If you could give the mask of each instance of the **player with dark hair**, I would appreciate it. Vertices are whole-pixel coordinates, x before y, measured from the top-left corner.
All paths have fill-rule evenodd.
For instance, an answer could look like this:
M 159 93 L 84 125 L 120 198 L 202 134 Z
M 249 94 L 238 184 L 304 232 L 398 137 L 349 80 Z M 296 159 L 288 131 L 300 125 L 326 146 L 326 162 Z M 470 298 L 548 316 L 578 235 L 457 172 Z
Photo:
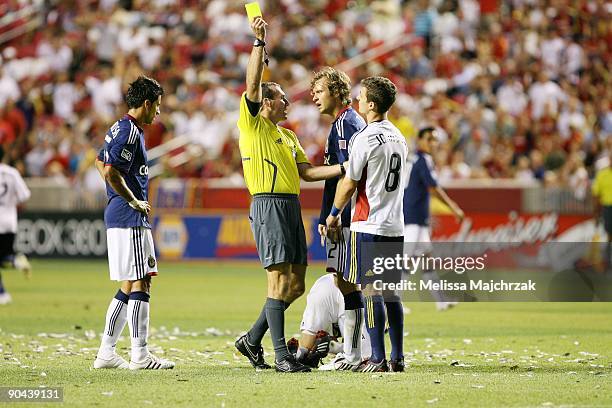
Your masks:
M 4 150 L 0 145 L 0 269 L 7 263 L 22 271 L 28 278 L 30 271 L 30 266 L 29 262 L 24 254 L 15 254 L 14 243 L 18 225 L 17 212 L 17 206 L 22 203 L 28 200 L 30 196 L 30 191 L 18 171 L 18 170 L 2 162 L 4 155 Z M 1 274 L 0 276 L 0 305 L 5 305 L 12 301 L 11 295 L 8 293 L 3 285 Z
M 436 128 L 431 127 L 424 127 L 417 134 L 417 149 L 415 154 L 409 157 L 409 169 L 410 173 L 404 197 L 404 249 L 406 254 L 410 256 L 428 255 L 431 251 L 431 241 L 429 227 L 429 218 L 430 198 L 432 194 L 443 202 L 453 213 L 460 222 L 464 219 L 464 214 L 460 207 L 449 197 L 438 183 L 434 163 L 431 156 L 437 145 L 438 141 Z M 442 311 L 454 306 L 456 302 L 448 300 L 442 291 L 432 290 L 431 292 L 436 302 L 437 310 Z M 439 281 L 437 274 L 434 270 L 426 270 L 422 272 L 424 281 Z
M 339 176 L 343 170 L 341 165 L 312 167 L 294 132 L 277 125 L 286 119 L 289 102 L 282 88 L 274 82 L 262 82 L 264 65 L 266 22 L 260 17 L 256 17 L 251 24 L 255 39 L 246 72 L 246 91 L 241 98 L 239 119 L 237 124 L 240 132 L 239 144 L 246 186 L 253 197 L 249 216 L 260 260 L 267 273 L 267 298 L 258 318 L 248 333 L 238 339 L 235 344 L 238 351 L 246 357 L 255 368 L 266 369 L 271 367 L 264 361 L 261 341 L 269 327 L 274 347 L 276 370 L 282 372 L 300 372 L 311 371 L 308 367 L 296 361 L 294 356 L 288 351 L 284 333 L 284 311 L 296 299 L 304 293 L 307 262 L 307 244 L 298 197 L 300 189 L 300 177 L 306 181 L 317 181 Z
M 325 165 L 335 165 L 346 162 L 349 158 L 348 151 L 348 146 L 354 134 L 364 128 L 366 124 L 362 117 L 351 107 L 350 88 L 350 79 L 346 74 L 331 67 L 325 67 L 314 74 L 311 84 L 311 91 L 312 99 L 322 115 L 329 115 L 334 118 L 325 147 Z M 359 286 L 343 279 L 347 264 L 347 242 L 350 236 L 350 226 L 351 206 L 347 205 L 341 215 L 342 232 L 337 243 L 326 238 L 327 272 L 336 274 L 336 282 L 344 300 L 344 314 L 342 331 L 345 335 L 344 351 L 324 368 L 334 370 L 349 370 L 359 365 L 362 361 L 361 350 L 361 331 L 363 320 L 363 300 Z M 326 236 L 326 219 L 331 210 L 339 178 L 325 180 L 325 185 L 319 221 L 318 231 L 322 238 Z M 308 358 L 307 354 L 303 353 L 299 357 Z
M 108 307 L 102 341 L 93 368 L 166 369 L 174 368 L 175 363 L 152 355 L 147 348 L 149 325 L 149 306 L 151 278 L 158 273 L 150 222 L 148 218 L 151 208 L 148 202 L 148 170 L 143 125 L 151 124 L 160 111 L 163 89 L 158 82 L 142 75 L 130 84 L 125 98 L 128 108 L 127 114 L 112 125 L 105 137 L 105 144 L 96 162 L 96 166 L 107 185 L 108 202 L 104 216 L 106 227 L 110 276 L 111 280 L 120 281 L 122 285 Z M 127 322 L 129 327 L 131 346 L 131 359 L 129 363 L 115 352 L 116 343 Z
M 355 284 L 362 284 L 366 306 L 366 327 L 370 338 L 372 353 L 370 358 L 353 371 L 371 372 L 388 371 L 384 341 L 384 331 L 387 320 L 385 308 L 387 312 L 392 349 L 390 365 L 393 371 L 403 371 L 403 313 L 401 301 L 397 294 L 383 292 L 375 289 L 367 274 L 372 268 L 370 256 L 364 251 L 368 244 L 381 243 L 392 246 L 399 246 L 399 254 L 403 240 L 403 226 L 398 222 L 403 212 L 403 197 L 406 174 L 405 164 L 408 153 L 406 140 L 400 132 L 387 118 L 387 112 L 395 100 L 397 89 L 391 81 L 382 77 L 370 77 L 363 80 L 359 96 L 359 111 L 365 117 L 368 124 L 363 130 L 354 135 L 349 146 L 349 158 L 346 177 L 339 184 L 332 208 L 326 222 L 328 234 L 332 239 L 338 239 L 340 223 L 340 213 L 356 191 L 356 200 L 350 227 L 350 266 L 345 272 L 344 279 Z

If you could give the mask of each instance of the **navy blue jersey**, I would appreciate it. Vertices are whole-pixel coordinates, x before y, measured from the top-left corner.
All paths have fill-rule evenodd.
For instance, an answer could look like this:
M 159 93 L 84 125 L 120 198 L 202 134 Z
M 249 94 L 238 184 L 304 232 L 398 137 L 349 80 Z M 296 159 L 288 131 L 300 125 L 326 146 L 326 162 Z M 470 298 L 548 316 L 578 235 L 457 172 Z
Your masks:
M 340 112 L 332 124 L 326 144 L 324 162 L 325 165 L 334 165 L 348 161 L 348 148 L 349 142 L 353 136 L 367 125 L 364 120 L 353 108 L 349 107 Z M 341 177 L 336 177 L 325 181 L 319 224 L 326 225 L 326 219 L 331 211 L 335 195 L 338 182 Z M 343 227 L 350 227 L 351 211 L 350 205 L 347 205 L 341 215 L 341 222 Z
M 105 166 L 111 166 L 120 171 L 128 187 L 138 200 L 148 201 L 148 173 L 147 158 L 144 140 L 144 133 L 131 116 L 126 115 L 112 126 L 106 134 L 104 147 L 98 158 L 103 161 Z M 111 186 L 107 183 L 106 187 L 108 200 L 104 216 L 106 228 L 125 228 L 139 226 L 151 228 L 149 221 L 146 215 L 130 207 L 127 201 L 113 190 Z
M 404 193 L 404 224 L 415 224 L 423 226 L 429 225 L 429 216 L 430 198 L 429 187 L 436 187 L 438 183 L 433 161 L 430 155 L 421 151 L 417 151 L 409 160 L 411 165 L 410 175 L 408 179 L 408 184 Z

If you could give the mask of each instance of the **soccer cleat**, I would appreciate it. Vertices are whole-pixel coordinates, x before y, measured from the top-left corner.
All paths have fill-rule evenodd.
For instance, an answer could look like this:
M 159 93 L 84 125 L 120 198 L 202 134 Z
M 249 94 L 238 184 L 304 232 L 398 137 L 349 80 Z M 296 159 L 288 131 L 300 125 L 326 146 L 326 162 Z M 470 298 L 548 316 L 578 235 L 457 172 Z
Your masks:
M 31 266 L 26 256 L 22 253 L 19 253 L 15 255 L 13 262 L 14 267 L 18 270 L 24 273 L 24 275 L 28 280 L 31 276 Z
M 404 372 L 405 368 L 404 358 L 403 357 L 397 360 L 390 359 L 389 364 L 389 371 L 394 372 Z
M 103 359 L 97 356 L 93 366 L 94 369 L 116 369 L 114 368 L 123 369 L 129 369 L 129 363 L 123 358 L 114 352 L 109 359 Z
M 359 364 L 352 363 L 346 359 L 343 353 L 338 353 L 334 359 L 330 362 L 319 367 L 319 371 L 352 371 L 359 367 Z
M 257 369 L 269 369 L 272 367 L 264 361 L 264 356 L 263 349 L 261 345 L 255 346 L 249 344 L 247 340 L 247 335 L 245 334 L 238 339 L 235 343 L 235 346 L 238 351 L 247 358 L 253 367 Z
M 389 370 L 386 359 L 384 359 L 378 363 L 371 362 L 369 359 L 361 363 L 357 368 L 352 371 L 356 372 L 364 372 L 369 373 L 384 372 L 388 372 Z
M 11 295 L 7 292 L 3 292 L 5 293 L 0 293 L 0 305 L 6 305 L 12 302 L 12 299 Z
M 152 369 L 150 370 L 163 369 L 172 369 L 175 367 L 175 363 L 171 361 L 159 358 L 150 353 L 149 353 L 143 361 L 139 362 L 130 361 L 129 365 L 129 369 L 131 370 Z
M 295 373 L 298 372 L 310 372 L 312 369 L 298 362 L 293 355 L 290 355 L 280 361 L 275 361 L 275 368 L 277 372 Z

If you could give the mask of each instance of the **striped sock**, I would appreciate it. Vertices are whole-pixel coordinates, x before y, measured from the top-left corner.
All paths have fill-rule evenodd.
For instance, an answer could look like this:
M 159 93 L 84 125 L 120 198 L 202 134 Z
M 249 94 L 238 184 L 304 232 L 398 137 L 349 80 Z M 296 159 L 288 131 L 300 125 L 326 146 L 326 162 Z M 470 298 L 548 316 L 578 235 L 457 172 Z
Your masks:
M 368 297 L 366 297 L 366 326 L 370 339 L 372 349 L 372 353 L 370 360 L 374 363 L 378 363 L 385 359 L 384 331 L 386 322 L 385 309 L 383 296 L 379 295 Z
M 127 307 L 129 296 L 120 290 L 119 289 L 115 296 L 111 301 L 107 310 L 104 332 L 98 354 L 98 357 L 105 359 L 115 353 L 115 346 L 127 322 Z
M 344 295 L 345 311 L 345 318 L 343 326 L 343 333 L 344 337 L 343 352 L 345 357 L 350 363 L 357 364 L 361 362 L 361 335 L 363 320 L 363 301 L 360 290 Z
M 148 354 L 147 341 L 149 325 L 149 294 L 142 292 L 132 292 L 129 297 L 127 311 L 131 342 L 131 360 L 135 362 L 142 362 Z

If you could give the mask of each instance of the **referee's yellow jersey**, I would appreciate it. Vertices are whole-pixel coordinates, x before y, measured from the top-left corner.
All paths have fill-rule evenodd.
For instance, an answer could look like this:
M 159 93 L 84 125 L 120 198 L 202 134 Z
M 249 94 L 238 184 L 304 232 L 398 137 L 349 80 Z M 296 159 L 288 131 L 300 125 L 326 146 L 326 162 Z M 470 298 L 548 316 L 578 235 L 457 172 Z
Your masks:
M 594 181 L 592 187 L 592 192 L 594 196 L 598 197 L 601 205 L 604 206 L 612 206 L 612 162 L 611 165 L 601 170 L 597 173 Z
M 294 132 L 274 124 L 269 120 L 258 114 L 254 117 L 250 114 L 246 101 L 246 93 L 242 94 L 240 105 L 240 115 L 237 123 L 240 133 L 239 142 L 245 182 L 251 195 L 263 193 L 300 194 L 300 182 L 297 163 L 310 163 Z

